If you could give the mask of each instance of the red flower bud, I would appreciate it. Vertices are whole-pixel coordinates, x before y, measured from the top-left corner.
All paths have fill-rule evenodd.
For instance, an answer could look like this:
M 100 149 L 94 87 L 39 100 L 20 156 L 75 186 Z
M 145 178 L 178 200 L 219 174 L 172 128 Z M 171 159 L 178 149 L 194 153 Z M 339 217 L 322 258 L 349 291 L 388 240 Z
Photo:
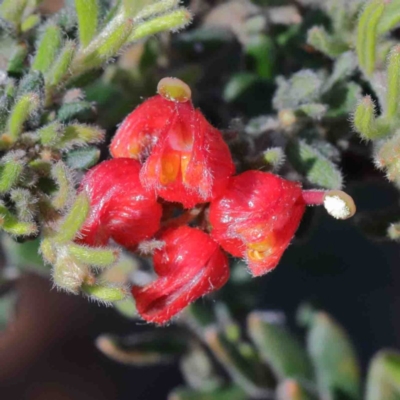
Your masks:
M 79 191 L 85 191 L 89 197 L 91 206 L 89 215 L 81 229 L 79 241 L 94 246 L 103 246 L 111 239 L 124 246 L 130 248 L 135 246 L 141 241 L 149 238 L 159 230 L 162 211 L 161 205 L 157 203 L 155 192 L 145 188 L 140 184 L 139 175 L 141 164 L 135 160 L 127 158 L 121 158 L 105 161 L 90 170 L 83 179 Z
M 229 150 L 219 131 L 208 123 L 200 111 L 194 109 L 189 96 L 177 98 L 172 97 L 167 83 L 160 88 L 160 93 L 164 93 L 166 97 L 158 95 L 149 99 L 131 113 L 120 126 L 111 144 L 110 150 L 113 157 L 131 157 L 144 162 L 140 177 L 144 186 L 154 188 L 160 197 L 168 201 L 182 203 L 186 208 L 190 208 L 199 203 L 208 202 L 221 195 L 228 182 L 228 178 L 234 173 L 234 167 Z
M 227 282 L 229 275 L 228 261 L 226 256 L 212 238 L 202 231 L 186 226 L 167 230 L 158 238 L 165 243 L 163 248 L 155 251 L 153 259 L 155 271 L 159 277 L 153 282 L 143 288 L 135 286 L 131 289 L 135 299 L 138 312 L 146 321 L 162 324 L 168 321 L 188 305 L 200 297 L 220 288 Z
M 242 257 L 246 260 L 251 271 L 254 276 L 262 275 L 275 268 L 298 227 L 305 210 L 305 202 L 302 196 L 302 190 L 300 184 L 285 180 L 275 175 L 258 171 L 248 171 L 232 178 L 223 196 L 211 203 L 209 218 L 212 226 L 212 237 L 227 251 L 237 257 Z

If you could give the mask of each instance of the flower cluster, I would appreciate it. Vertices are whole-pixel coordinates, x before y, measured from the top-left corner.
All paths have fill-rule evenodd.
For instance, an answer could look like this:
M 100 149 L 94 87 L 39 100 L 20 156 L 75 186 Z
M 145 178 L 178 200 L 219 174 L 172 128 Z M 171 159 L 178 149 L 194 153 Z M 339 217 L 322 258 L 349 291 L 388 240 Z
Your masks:
M 168 321 L 194 300 L 222 287 L 229 279 L 229 267 L 226 252 L 244 259 L 253 275 L 260 276 L 275 268 L 299 225 L 307 204 L 321 204 L 328 198 L 325 192 L 303 192 L 300 183 L 288 181 L 270 173 L 252 170 L 236 175 L 230 152 L 219 131 L 207 122 L 201 112 L 193 107 L 190 88 L 179 79 L 165 78 L 158 85 L 158 94 L 137 107 L 121 124 L 110 146 L 112 159 L 103 162 L 88 172 L 81 183 L 80 191 L 85 191 L 90 201 L 90 213 L 79 235 L 79 242 L 92 246 L 105 246 L 110 239 L 131 250 L 143 249 L 148 241 L 154 239 L 160 246 L 153 249 L 153 264 L 157 279 L 143 287 L 133 286 L 132 291 L 139 314 L 147 321 L 161 324 Z M 345 202 L 348 211 L 345 217 L 353 213 L 352 207 Z M 339 204 L 342 198 L 340 194 L 335 193 Z

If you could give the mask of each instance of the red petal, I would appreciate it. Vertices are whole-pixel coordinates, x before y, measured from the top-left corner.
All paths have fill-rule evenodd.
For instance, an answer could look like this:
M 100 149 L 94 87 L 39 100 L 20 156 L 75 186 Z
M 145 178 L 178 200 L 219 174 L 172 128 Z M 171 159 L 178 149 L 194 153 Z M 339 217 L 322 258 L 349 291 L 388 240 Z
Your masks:
M 167 128 L 176 115 L 176 104 L 160 96 L 156 95 L 143 103 L 127 116 L 118 129 L 110 145 L 110 152 L 112 156 L 116 158 L 123 157 L 133 158 L 143 162 L 147 158 L 162 132 Z
M 220 288 L 225 284 L 229 276 L 228 260 L 217 244 L 205 233 L 197 229 L 183 226 L 176 229 L 171 229 L 167 231 L 159 238 L 165 242 L 165 247 L 155 252 L 154 257 L 154 267 L 159 276 L 157 280 L 143 288 L 137 287 L 132 287 L 132 293 L 135 298 L 139 314 L 147 321 L 162 324 L 167 322 L 189 304 L 200 297 Z
M 232 178 L 224 195 L 212 203 L 210 209 L 210 222 L 213 228 L 212 233 L 213 238 L 219 242 L 224 249 L 234 255 L 245 258 L 254 276 L 258 276 L 268 272 L 277 265 L 283 253 L 297 229 L 305 209 L 305 205 L 302 195 L 301 187 L 298 183 L 285 180 L 275 175 L 258 171 L 249 171 Z
M 85 176 L 79 189 L 86 191 L 90 199 L 91 208 L 90 213 L 81 231 L 81 242 L 91 245 L 101 246 L 106 244 L 111 238 L 122 245 L 128 247 L 134 247 L 141 241 L 149 238 L 159 229 L 162 210 L 156 199 L 154 191 L 143 188 L 139 179 L 140 163 L 130 158 L 119 158 L 106 161 L 91 169 Z

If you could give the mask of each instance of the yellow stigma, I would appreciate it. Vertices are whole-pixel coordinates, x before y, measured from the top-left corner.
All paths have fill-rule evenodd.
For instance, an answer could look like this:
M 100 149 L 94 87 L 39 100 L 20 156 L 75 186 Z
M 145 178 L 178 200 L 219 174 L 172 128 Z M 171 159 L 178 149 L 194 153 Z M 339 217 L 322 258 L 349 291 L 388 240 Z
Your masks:
M 160 182 L 162 185 L 166 185 L 176 180 L 179 174 L 180 168 L 181 159 L 180 158 L 180 154 L 176 152 L 172 152 L 163 156 L 161 160 L 161 167 Z
M 167 77 L 160 80 L 157 87 L 157 91 L 160 95 L 168 100 L 178 102 L 188 102 L 191 98 L 191 90 L 189 86 L 184 82 L 177 78 Z
M 272 233 L 262 241 L 247 244 L 247 254 L 248 258 L 254 261 L 261 261 L 272 253 L 276 242 L 275 235 Z

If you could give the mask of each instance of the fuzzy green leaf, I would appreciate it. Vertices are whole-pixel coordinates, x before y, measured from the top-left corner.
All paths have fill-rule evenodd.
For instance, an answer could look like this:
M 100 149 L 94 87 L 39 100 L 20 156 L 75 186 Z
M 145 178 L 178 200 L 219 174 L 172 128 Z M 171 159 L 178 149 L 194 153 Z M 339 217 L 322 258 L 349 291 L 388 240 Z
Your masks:
M 193 389 L 200 391 L 205 391 L 210 392 L 218 388 L 224 380 L 217 374 L 213 361 L 208 353 L 204 349 L 202 346 L 193 344 L 188 351 L 184 354 L 180 360 L 180 369 L 186 383 L 189 386 Z
M 348 45 L 333 37 L 327 33 L 324 27 L 319 27 L 317 26 L 310 29 L 307 34 L 307 43 L 319 51 L 323 53 L 329 57 L 334 58 L 338 57 L 339 55 L 348 50 Z
M 150 4 L 138 11 L 135 16 L 135 20 L 143 20 L 155 17 L 155 16 L 167 13 L 178 7 L 179 3 L 179 0 L 161 0 Z
M 90 299 L 106 303 L 111 303 L 123 300 L 127 297 L 128 293 L 127 289 L 121 287 L 115 286 L 111 286 L 107 284 L 97 284 L 93 285 L 83 284 L 81 287 L 82 292 L 87 295 Z
M 28 48 L 26 44 L 22 43 L 15 46 L 14 52 L 8 62 L 7 69 L 7 73 L 10 75 L 19 75 L 23 73 L 25 66 L 25 62 L 28 52 Z
M 53 87 L 59 85 L 68 74 L 75 52 L 76 47 L 76 43 L 73 41 L 66 41 L 64 46 L 55 61 L 50 68 L 46 75 L 46 82 L 48 86 Z
M 84 170 L 88 169 L 93 166 L 97 163 L 100 157 L 100 150 L 95 147 L 87 147 L 85 148 L 77 149 L 66 153 L 65 157 L 65 161 L 68 166 L 73 169 L 78 170 Z
M 354 127 L 362 137 L 368 140 L 374 139 L 382 135 L 386 134 L 386 132 L 379 132 L 378 126 L 375 115 L 375 107 L 373 102 L 370 96 L 365 96 L 362 100 L 358 105 L 354 114 L 353 119 Z
M 248 331 L 251 338 L 255 344 L 262 358 L 271 368 L 279 379 L 296 378 L 309 380 L 312 376 L 312 367 L 309 359 L 305 351 L 298 340 L 286 329 L 275 321 L 271 321 L 271 317 L 270 313 L 253 312 L 248 316 Z
M 114 57 L 127 42 L 133 28 L 133 20 L 124 18 L 122 15 L 118 15 L 101 31 L 99 35 L 92 40 L 89 46 L 80 51 L 75 58 L 72 67 L 73 73 L 77 75 L 82 73 L 88 70 L 100 67 L 111 58 Z
M 72 148 L 76 146 L 84 146 L 91 143 L 97 143 L 102 141 L 104 137 L 104 131 L 97 127 L 83 124 L 72 124 L 67 126 L 62 137 L 56 147 L 62 150 L 67 150 Z
M 400 399 L 400 353 L 393 351 L 386 350 L 380 352 L 374 356 L 369 367 L 366 391 L 366 400 L 374 400 L 379 399 L 392 400 L 396 400 Z
M 99 7 L 98 0 L 75 0 L 75 4 L 78 20 L 78 24 L 79 38 L 81 46 L 84 47 L 88 46 L 91 41 L 95 35 L 97 31 L 98 20 L 99 14 Z M 131 2 L 134 3 L 134 1 Z
M 266 374 L 268 370 L 263 368 L 259 361 L 259 360 L 246 357 L 240 352 L 237 343 L 233 344 L 222 334 L 218 332 L 216 328 L 210 327 L 205 330 L 205 341 L 217 359 L 225 368 L 235 383 L 244 389 L 249 396 L 265 396 L 269 391 L 267 386 L 269 378 Z
M 30 190 L 22 188 L 15 188 L 10 193 L 10 197 L 14 204 L 17 214 L 18 219 L 22 221 L 28 222 L 32 222 L 35 218 L 38 212 L 38 201 L 31 192 Z
M 67 248 L 69 253 L 82 263 L 101 268 L 108 267 L 117 262 L 120 252 L 117 248 L 111 248 L 99 247 L 101 248 L 86 247 L 75 244 L 70 244 Z
M 320 187 L 328 189 L 338 189 L 342 187 L 343 183 L 343 179 L 339 170 L 335 165 L 335 164 L 313 147 L 306 143 L 306 141 L 293 139 L 294 140 L 289 141 L 286 150 L 286 154 L 290 162 L 297 171 L 305 176 L 309 182 Z
M 392 119 L 398 115 L 400 98 L 400 46 L 395 46 L 390 53 L 388 62 L 387 73 L 387 91 L 386 108 L 384 117 L 390 121 Z
M 37 45 L 37 49 L 35 57 L 32 64 L 32 70 L 37 71 L 44 73 L 48 71 L 53 64 L 57 54 L 62 44 L 62 34 L 61 30 L 57 25 L 53 24 L 49 24 L 45 29 Z
M 29 236 L 37 233 L 38 228 L 35 223 L 26 222 L 20 221 L 2 204 L 0 204 L 0 227 L 6 232 L 16 236 Z
M 31 115 L 37 111 L 40 105 L 40 101 L 36 93 L 29 93 L 22 96 L 17 100 L 10 113 L 7 124 L 7 133 L 9 144 L 12 144 L 16 142 L 23 131 L 25 124 Z M 6 136 L 5 138 L 3 134 L 2 140 L 6 142 Z
M 82 192 L 76 198 L 76 199 L 68 213 L 58 228 L 58 231 L 54 237 L 55 242 L 63 243 L 68 242 L 74 239 L 77 233 L 84 223 L 89 212 L 90 206 L 89 200 L 86 194 Z
M 191 21 L 192 17 L 190 13 L 184 8 L 180 8 L 176 10 L 166 14 L 144 22 L 135 27 L 133 31 L 128 40 L 128 42 L 133 42 L 148 36 L 156 34 L 163 31 L 176 31 L 183 28 L 188 25 Z
M 85 116 L 93 114 L 93 106 L 90 102 L 84 101 L 74 101 L 76 102 L 66 103 L 61 106 L 57 114 L 57 118 L 60 122 L 65 123 L 70 122 L 75 119 L 80 119 L 85 118 Z
M 4 193 L 9 191 L 14 186 L 15 186 L 23 170 L 23 164 L 21 160 L 15 159 L 11 159 L 8 157 L 9 159 L 3 163 L 0 167 L 0 193 Z
M 22 15 L 27 3 L 27 0 L 3 0 L 0 6 L 0 16 L 6 20 L 11 22 L 15 24 L 15 25 L 19 25 L 21 21 Z
M 32 14 L 30 15 L 22 21 L 21 26 L 21 31 L 24 32 L 24 33 L 29 31 L 39 25 L 41 19 L 39 14 Z
M 315 371 L 318 389 L 322 398 L 333 398 L 336 393 L 341 393 L 351 399 L 359 399 L 360 393 L 360 371 L 356 355 L 353 347 L 345 331 L 330 317 L 326 313 L 318 312 L 313 316 L 307 337 L 307 346 Z
M 294 74 L 289 80 L 282 77 L 277 77 L 277 83 L 278 87 L 273 100 L 273 104 L 276 110 L 295 109 L 302 105 L 318 102 L 321 95 L 321 92 L 323 81 L 314 71 L 308 70 L 303 70 Z
M 256 74 L 248 72 L 240 72 L 242 73 L 237 73 L 233 75 L 227 83 L 224 89 L 223 94 L 223 98 L 228 102 L 232 102 L 240 98 L 240 96 L 257 82 L 258 78 Z
M 102 335 L 97 338 L 96 345 L 99 350 L 108 357 L 113 360 L 124 364 L 141 366 L 146 365 L 153 365 L 163 363 L 169 363 L 175 360 L 179 356 L 183 354 L 187 348 L 186 338 L 177 331 L 156 331 L 143 333 L 139 333 L 125 337 L 119 337 L 111 335 Z
M 52 167 L 51 174 L 53 178 L 57 185 L 58 189 L 51 199 L 51 203 L 56 210 L 62 210 L 66 208 L 69 204 L 71 200 L 71 194 L 74 193 L 74 185 L 72 176 L 71 172 L 67 166 L 61 161 L 59 161 Z
M 364 71 L 367 76 L 369 76 L 374 72 L 376 60 L 376 50 L 378 34 L 377 30 L 379 22 L 385 8 L 385 4 L 384 0 L 374 0 L 367 4 L 360 16 L 357 29 L 357 39 L 356 48 L 360 66 Z

